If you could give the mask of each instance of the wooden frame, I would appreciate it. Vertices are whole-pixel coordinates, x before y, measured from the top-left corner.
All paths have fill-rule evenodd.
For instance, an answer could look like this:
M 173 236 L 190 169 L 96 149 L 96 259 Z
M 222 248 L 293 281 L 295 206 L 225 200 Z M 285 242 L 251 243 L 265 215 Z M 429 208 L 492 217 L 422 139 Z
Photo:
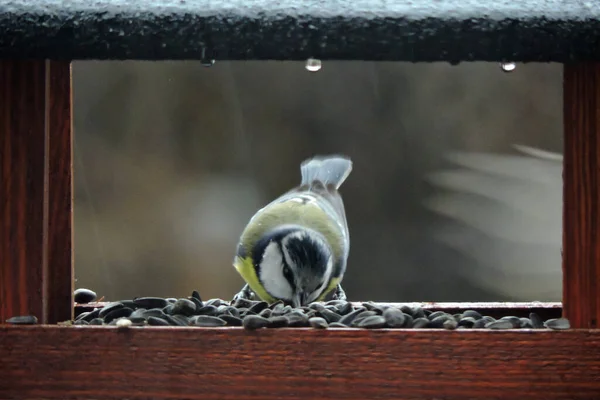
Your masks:
M 576 38 L 588 38 L 597 32 L 598 17 L 589 8 L 586 23 L 568 16 L 555 27 L 547 17 L 530 26 L 526 17 L 511 25 L 515 31 L 497 24 L 497 39 L 490 39 L 488 25 L 481 31 L 437 14 L 419 25 L 398 17 L 374 19 L 349 13 L 349 20 L 329 21 L 316 11 L 311 31 L 316 31 L 304 47 L 276 46 L 270 51 L 243 38 L 235 42 L 211 34 L 211 27 L 222 22 L 207 21 L 190 10 L 189 30 L 197 30 L 201 49 L 209 47 L 223 59 L 302 59 L 311 54 L 320 58 L 431 61 L 439 54 L 433 45 L 417 55 L 409 45 L 390 52 L 390 43 L 400 43 L 408 32 L 417 32 L 417 43 L 431 44 L 431 37 L 422 36 L 423 24 L 442 24 L 443 43 L 450 28 L 458 42 L 474 38 L 472 52 L 454 46 L 443 54 L 443 60 L 479 59 L 501 61 L 509 54 L 516 61 L 564 61 L 564 162 L 563 293 L 562 312 L 574 328 L 566 331 L 520 331 L 366 330 L 331 329 L 324 331 L 297 328 L 249 332 L 239 328 L 163 328 L 67 327 L 52 325 L 73 317 L 71 75 L 69 61 L 49 61 L 45 59 L 110 58 L 186 58 L 192 42 L 182 49 L 174 32 L 181 32 L 181 21 L 173 28 L 161 28 L 165 45 L 152 52 L 142 45 L 138 53 L 129 44 L 149 37 L 146 27 L 157 25 L 149 13 L 136 13 L 137 7 L 152 7 L 143 1 L 124 9 L 107 23 L 101 11 L 84 30 L 74 22 L 78 17 L 67 10 L 41 27 L 56 27 L 56 37 L 35 29 L 35 19 L 17 18 L 46 12 L 42 2 L 31 1 L 32 7 L 21 14 L 11 9 L 0 16 L 0 111 L 0 323 L 12 315 L 35 314 L 43 325 L 20 327 L 0 325 L 0 398 L 66 399 L 75 398 L 237 399 L 242 398 L 375 398 L 587 399 L 600 397 L 600 172 L 600 65 L 600 51 L 573 44 L 572 37 L 561 33 L 564 26 L 572 26 Z M 234 20 L 251 30 L 262 26 L 259 36 L 298 39 L 310 28 L 296 28 L 294 16 L 282 22 L 267 13 L 267 17 L 247 17 L 243 12 Z M 540 314 L 557 317 L 562 309 L 557 304 L 494 305 L 496 312 L 526 313 L 534 306 Z M 312 41 L 331 34 L 331 23 L 341 30 L 353 23 L 359 26 L 334 45 L 311 46 Z M 526 33 L 539 35 L 535 46 L 518 45 L 514 50 L 501 46 L 513 34 L 522 39 Z M 98 32 L 105 32 L 105 23 L 123 24 L 120 37 L 102 36 L 97 48 L 87 45 Z M 434 304 L 427 307 L 451 311 L 485 306 L 481 304 Z M 540 10 L 540 16 L 563 11 L 561 1 L 551 10 Z M 55 38 L 62 38 L 64 46 L 56 46 Z M 114 53 L 102 52 L 113 45 Z M 134 28 L 128 19 L 138 19 Z M 97 7 L 92 2 L 87 12 Z

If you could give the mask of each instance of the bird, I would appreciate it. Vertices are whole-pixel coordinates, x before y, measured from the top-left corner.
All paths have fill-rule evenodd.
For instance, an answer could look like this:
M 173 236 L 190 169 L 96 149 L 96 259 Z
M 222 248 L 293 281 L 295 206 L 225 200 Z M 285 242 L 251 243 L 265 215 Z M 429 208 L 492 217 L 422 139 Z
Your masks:
M 523 301 L 560 301 L 562 294 L 561 248 L 562 244 L 562 171 L 563 155 L 519 144 L 512 144 L 519 154 L 497 154 L 482 152 L 450 152 L 446 154 L 446 159 L 460 168 L 451 170 L 439 170 L 427 175 L 426 180 L 444 191 L 424 200 L 424 206 L 430 210 L 449 219 L 451 224 L 437 224 L 432 231 L 433 239 L 467 256 L 467 267 L 458 272 L 480 286 L 502 295 L 504 300 Z
M 272 304 L 278 301 L 298 307 L 327 299 L 346 300 L 347 296 L 341 285 L 346 269 L 350 246 L 350 239 L 344 204 L 339 189 L 352 171 L 352 161 L 346 155 L 316 155 L 300 163 L 301 184 L 286 192 L 257 211 L 248 222 L 239 239 L 233 265 L 246 283 L 232 300 L 257 298 Z

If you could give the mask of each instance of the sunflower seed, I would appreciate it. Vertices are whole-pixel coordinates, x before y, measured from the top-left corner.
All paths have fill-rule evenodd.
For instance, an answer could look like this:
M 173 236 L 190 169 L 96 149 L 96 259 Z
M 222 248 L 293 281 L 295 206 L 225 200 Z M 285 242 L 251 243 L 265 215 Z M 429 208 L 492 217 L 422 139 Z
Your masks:
M 412 328 L 419 329 L 426 328 L 429 326 L 430 322 L 426 317 L 419 317 L 421 318 L 414 319 L 413 324 L 412 322 Z M 411 326 L 407 326 L 404 328 L 410 328 Z
M 89 325 L 89 322 L 84 320 L 78 320 L 74 322 L 74 325 Z
M 268 319 L 261 317 L 257 315 L 249 315 L 243 318 L 243 327 L 246 329 L 250 330 L 254 330 L 258 329 L 265 328 L 269 325 L 270 321 Z
M 347 326 L 350 326 L 357 317 L 364 310 L 358 309 L 357 309 L 342 317 L 338 322 L 339 322 Z
M 265 308 L 265 309 L 261 311 L 258 315 L 259 315 L 265 318 L 269 318 L 271 316 L 272 310 L 268 308 Z
M 323 318 L 319 317 L 312 317 L 314 318 L 310 318 L 308 322 L 309 322 L 310 326 L 317 329 L 325 329 L 329 326 L 328 325 L 327 321 Z
M 444 320 L 443 327 L 445 329 L 452 330 L 456 329 L 458 324 L 454 318 L 450 318 L 445 321 Z
M 278 328 L 287 327 L 288 325 L 288 319 L 284 316 L 271 316 L 273 317 L 269 318 L 269 323 L 268 327 L 271 328 Z
M 152 316 L 149 316 L 147 320 L 148 324 L 148 325 L 155 326 L 167 326 L 170 324 L 169 323 L 166 319 Z
M 202 301 L 194 297 L 190 297 L 190 301 L 192 301 L 195 305 L 197 310 L 201 308 L 205 306 L 204 305 Z
M 342 302 L 342 303 L 336 306 L 337 312 L 339 314 L 343 316 L 348 314 L 348 313 L 352 312 L 353 308 L 352 309 L 352 304 L 348 302 Z
M 239 298 L 235 300 L 235 302 L 231 305 L 239 309 L 240 308 L 248 308 L 252 306 L 253 304 L 254 303 L 250 300 L 242 298 Z
M 513 329 L 513 325 L 510 321 L 506 320 L 498 320 L 496 321 L 490 322 L 485 325 L 485 328 L 488 329 L 500 330 L 507 329 Z
M 176 303 L 177 299 L 175 298 L 167 298 L 165 299 L 169 304 L 173 304 Z
M 81 288 L 74 291 L 74 302 L 81 304 L 84 304 L 92 302 L 96 300 L 97 296 L 95 292 L 91 290 L 83 288 Z
M 214 298 L 216 299 L 211 299 L 206 302 L 205 301 L 205 305 L 211 305 L 215 307 L 218 307 L 223 304 L 227 304 L 223 300 L 219 298 Z
M 325 309 L 326 307 L 320 303 L 314 302 L 310 304 L 309 303 L 309 308 L 313 310 L 320 311 Z
M 89 322 L 93 319 L 99 317 L 100 311 L 103 309 L 101 308 L 97 308 L 87 314 L 86 316 L 81 319 L 83 319 Z
M 217 313 L 217 307 L 216 307 L 212 305 L 205 305 L 205 306 L 201 308 L 196 310 L 195 313 L 197 315 L 204 315 L 215 316 Z
M 423 309 L 416 307 L 412 309 L 412 313 L 411 314 L 414 319 L 421 318 L 426 318 L 426 315 Z
M 509 321 L 512 325 L 513 328 L 520 328 L 521 326 L 521 321 L 519 317 L 511 316 L 507 316 L 500 318 L 500 320 L 505 321 Z
M 146 318 L 137 316 L 135 317 L 133 317 L 133 313 L 128 319 L 135 325 L 145 324 L 146 320 Z
M 405 320 L 405 324 L 404 322 L 403 328 L 410 328 L 413 326 L 414 322 L 414 318 L 409 314 L 404 314 Z
M 464 315 L 463 314 L 463 318 L 459 320 L 458 325 L 458 327 L 472 328 L 475 325 L 476 321 L 473 317 L 464 317 Z
M 291 327 L 307 327 L 308 325 L 308 318 L 307 316 L 303 314 L 294 313 L 290 313 L 284 316 L 288 319 L 288 326 Z
M 520 320 L 521 322 L 520 327 L 525 329 L 529 329 L 533 328 L 533 326 L 530 319 L 522 317 Z
M 393 328 L 398 328 L 402 327 L 406 320 L 405 316 L 403 312 L 396 308 L 390 307 L 383 312 L 383 316 L 385 320 L 388 327 Z
M 173 310 L 174 308 L 173 304 L 169 304 L 163 308 L 162 309 L 165 315 L 171 315 L 173 314 Z
M 563 330 L 570 329 L 570 323 L 568 319 L 564 318 L 557 318 L 555 319 L 551 319 L 547 320 L 544 324 L 544 326 L 550 329 L 557 330 Z
M 105 323 L 109 323 L 117 318 L 128 317 L 132 314 L 133 310 L 130 308 L 124 307 L 122 308 L 118 308 L 111 311 L 103 317 Z
M 485 325 L 489 322 L 485 322 L 487 321 L 483 319 L 480 319 L 476 320 L 474 325 L 473 326 L 474 329 L 481 329 L 485 328 Z
M 347 328 L 349 327 L 339 322 L 332 322 L 334 323 L 330 323 L 328 327 L 331 328 Z
M 341 320 L 342 316 L 330 310 L 324 308 L 324 309 L 320 310 L 316 315 L 321 317 L 325 319 L 328 323 L 334 322 L 338 322 Z
M 219 316 L 219 318 L 226 322 L 228 326 L 242 326 L 242 319 L 238 317 L 232 315 L 226 314 Z
M 194 324 L 195 326 L 204 327 L 219 327 L 224 326 L 228 324 L 228 322 L 221 318 L 212 316 L 203 315 L 199 315 L 194 317 Z
M 104 321 L 100 318 L 93 318 L 89 323 L 89 325 L 103 325 Z
M 199 307 L 203 307 L 202 300 L 198 291 L 194 290 L 193 291 L 191 297 L 191 298 L 196 300 L 202 305 Z
M 249 311 L 258 314 L 262 311 L 268 308 L 268 303 L 264 301 L 261 301 L 256 303 L 249 308 Z
M 183 298 L 179 298 L 173 305 L 173 314 L 178 314 L 186 316 L 193 316 L 196 311 L 196 305 L 193 301 Z
M 462 313 L 463 317 L 469 317 L 475 319 L 473 320 L 478 320 L 482 318 L 482 316 L 479 312 L 472 310 L 467 310 Z
M 381 328 L 385 326 L 386 322 L 385 318 L 383 316 L 377 315 L 372 315 L 363 319 L 358 323 L 358 327 L 362 328 L 371 329 Z
M 430 321 L 429 327 L 434 328 L 442 328 L 444 327 L 444 323 L 449 320 L 454 320 L 453 317 L 447 314 L 443 313 L 444 314 L 437 314 L 436 318 L 431 318 L 433 315 L 433 313 L 430 317 Z
M 269 308 L 273 310 L 273 311 L 277 308 L 283 309 L 284 305 L 283 301 L 279 300 L 275 302 L 271 304 L 270 304 Z
M 120 309 L 126 307 L 120 302 L 112 302 L 103 307 L 99 313 L 99 317 L 103 318 L 109 313 L 115 310 Z
M 153 317 L 164 318 L 166 314 L 159 308 L 152 308 L 154 309 L 150 309 L 142 311 L 141 316 L 145 318 Z
M 448 314 L 442 311 L 438 311 L 431 313 L 428 317 L 428 319 L 432 321 L 437 318 L 440 317 L 446 317 Z M 442 319 L 444 320 L 448 319 L 446 318 Z
M 162 308 L 166 307 L 169 303 L 164 298 L 156 297 L 142 297 L 132 300 L 137 307 L 149 309 L 156 308 Z
M 75 318 L 75 322 L 80 321 L 78 320 L 82 320 L 90 314 L 92 312 L 84 312 L 80 314 Z
M 532 313 L 529 314 L 529 318 L 534 329 L 540 329 L 544 328 L 544 323 L 543 321 L 538 314 L 532 312 Z

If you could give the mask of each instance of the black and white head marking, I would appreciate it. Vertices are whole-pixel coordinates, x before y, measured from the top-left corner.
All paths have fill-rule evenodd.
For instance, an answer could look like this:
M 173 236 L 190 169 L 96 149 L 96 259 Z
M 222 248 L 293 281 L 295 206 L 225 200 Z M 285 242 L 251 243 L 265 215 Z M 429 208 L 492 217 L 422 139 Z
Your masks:
M 256 245 L 254 258 L 257 262 L 256 268 L 258 277 L 265 289 L 271 296 L 292 302 L 297 306 L 315 301 L 327 287 L 333 270 L 333 259 L 329 245 L 321 235 L 313 231 L 297 227 L 287 228 L 283 227 L 262 238 Z

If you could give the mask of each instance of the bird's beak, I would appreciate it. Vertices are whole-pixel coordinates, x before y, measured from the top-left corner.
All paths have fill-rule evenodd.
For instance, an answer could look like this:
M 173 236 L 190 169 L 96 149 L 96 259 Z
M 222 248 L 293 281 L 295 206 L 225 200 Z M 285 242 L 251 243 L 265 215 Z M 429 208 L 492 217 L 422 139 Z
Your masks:
M 308 298 L 308 294 L 307 293 L 299 292 L 294 295 L 293 301 L 292 301 L 295 308 L 298 308 L 305 304 Z
M 301 307 L 302 303 L 302 300 L 301 293 L 296 293 L 294 296 L 292 301 L 294 308 L 298 308 Z

